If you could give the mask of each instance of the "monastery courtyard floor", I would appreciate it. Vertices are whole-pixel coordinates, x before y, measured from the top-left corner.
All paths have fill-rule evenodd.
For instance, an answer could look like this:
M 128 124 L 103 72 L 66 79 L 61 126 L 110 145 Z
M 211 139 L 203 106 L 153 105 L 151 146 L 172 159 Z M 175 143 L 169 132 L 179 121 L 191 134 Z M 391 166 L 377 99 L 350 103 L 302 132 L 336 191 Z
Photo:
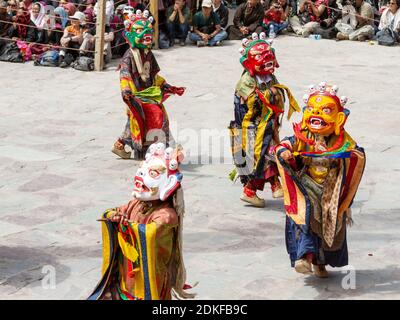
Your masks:
M 361 43 L 303 39 L 285 36 L 277 39 L 274 44 L 281 67 L 276 72 L 279 81 L 291 88 L 299 103 L 309 84 L 324 81 L 340 86 L 339 94 L 348 96 L 351 113 L 346 127 L 351 136 L 366 150 L 367 162 L 365 173 L 353 206 L 354 225 L 348 230 L 348 242 L 351 267 L 341 269 L 329 269 L 331 276 L 328 280 L 298 274 L 291 268 L 284 241 L 284 216 L 282 200 L 273 200 L 268 187 L 262 194 L 268 205 L 263 209 L 251 208 L 240 201 L 241 185 L 228 180 L 228 175 L 232 168 L 227 127 L 233 116 L 233 90 L 242 72 L 238 50 L 240 42 L 227 42 L 216 48 L 179 47 L 155 52 L 163 75 L 171 84 L 188 87 L 184 96 L 171 98 L 165 103 L 174 135 L 186 150 L 188 163 L 183 166 L 186 213 L 184 224 L 184 252 L 189 284 L 200 282 L 193 290 L 202 299 L 400 299 L 400 160 L 400 78 L 399 49 Z M 88 73 L 67 69 L 36 67 L 31 64 L 0 63 L 0 299 L 85 299 L 100 279 L 101 255 L 100 223 L 95 221 L 105 209 L 124 204 L 130 199 L 133 176 L 138 163 L 133 160 L 121 160 L 109 151 L 125 125 L 124 105 L 120 95 L 116 62 L 105 71 Z M 291 134 L 291 123 L 284 121 L 281 137 Z M 55 286 L 46 280 L 54 274 Z M 290 121 L 299 121 L 298 115 Z

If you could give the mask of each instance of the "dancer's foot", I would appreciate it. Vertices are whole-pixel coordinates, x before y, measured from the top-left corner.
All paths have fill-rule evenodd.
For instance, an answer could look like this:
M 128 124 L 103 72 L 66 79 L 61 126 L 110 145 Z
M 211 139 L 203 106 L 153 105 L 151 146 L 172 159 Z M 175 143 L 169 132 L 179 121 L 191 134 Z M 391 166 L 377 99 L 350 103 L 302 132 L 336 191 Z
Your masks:
M 311 262 L 306 259 L 307 258 L 303 258 L 295 261 L 295 271 L 299 273 L 306 274 L 311 274 L 312 272 L 312 267 Z
M 273 199 L 274 198 L 283 198 L 284 195 L 283 190 L 281 187 L 272 192 Z
M 278 177 L 274 177 L 272 181 L 271 182 L 271 189 L 273 198 L 282 198 L 284 194 L 283 191 L 281 184 Z
M 125 150 L 125 146 L 120 141 L 116 141 L 113 146 L 113 147 L 111 151 L 115 154 L 124 159 L 130 159 L 131 155 L 131 152 L 126 152 Z
M 284 195 L 284 193 L 281 185 L 279 181 L 276 183 L 271 185 L 272 194 L 273 198 L 282 198 Z
M 265 200 L 258 197 L 256 192 L 257 190 L 253 188 L 251 184 L 249 183 L 244 186 L 244 187 L 242 196 L 239 198 L 243 201 L 249 203 L 254 206 L 257 207 L 265 207 Z
M 313 272 L 316 277 L 323 278 L 328 278 L 329 276 L 328 271 L 326 269 L 324 265 L 314 265 L 313 263 Z
M 245 193 L 244 192 L 240 198 L 243 201 L 251 204 L 252 205 L 256 207 L 260 207 L 261 208 L 265 207 L 265 200 L 260 198 L 255 194 L 253 196 L 249 196 Z

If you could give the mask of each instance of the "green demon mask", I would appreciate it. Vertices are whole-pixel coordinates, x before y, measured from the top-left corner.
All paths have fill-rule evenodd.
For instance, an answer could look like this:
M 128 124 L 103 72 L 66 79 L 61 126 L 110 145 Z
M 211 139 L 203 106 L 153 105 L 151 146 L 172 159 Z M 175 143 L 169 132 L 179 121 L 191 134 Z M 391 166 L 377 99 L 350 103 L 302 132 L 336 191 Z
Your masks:
M 146 10 L 143 15 L 142 15 L 139 9 L 135 14 L 130 14 L 128 19 L 125 22 L 125 38 L 132 48 L 145 49 L 150 49 L 152 45 L 153 37 L 153 17 L 148 17 L 148 11 Z

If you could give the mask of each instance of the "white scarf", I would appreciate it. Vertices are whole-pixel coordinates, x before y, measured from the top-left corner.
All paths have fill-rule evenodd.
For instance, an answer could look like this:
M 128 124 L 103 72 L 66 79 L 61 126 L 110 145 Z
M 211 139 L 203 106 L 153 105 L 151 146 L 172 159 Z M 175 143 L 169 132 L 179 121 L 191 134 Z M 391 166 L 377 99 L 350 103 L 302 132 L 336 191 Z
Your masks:
M 45 18 L 46 11 L 43 5 L 39 2 L 35 3 L 32 6 L 30 17 L 31 21 L 39 28 L 44 28 L 45 23 L 46 23 L 44 18 Z M 37 3 L 40 7 L 40 9 L 38 14 L 36 18 L 34 17 L 33 12 L 33 7 L 36 6 Z

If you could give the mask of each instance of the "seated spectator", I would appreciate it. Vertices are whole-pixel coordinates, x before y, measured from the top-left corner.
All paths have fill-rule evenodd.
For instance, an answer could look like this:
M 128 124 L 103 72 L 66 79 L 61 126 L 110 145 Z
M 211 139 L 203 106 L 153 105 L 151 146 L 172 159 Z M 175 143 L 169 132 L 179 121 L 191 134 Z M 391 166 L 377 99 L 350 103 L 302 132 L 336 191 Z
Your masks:
M 0 2 L 0 20 L 4 21 L 6 21 L 6 22 L 2 22 L 0 21 L 0 37 L 2 37 L 6 36 L 11 25 L 11 24 L 7 22 L 11 22 L 13 16 L 11 7 L 7 3 L 7 2 L 3 0 L 1 1 Z M 14 9 L 17 9 L 15 1 L 14 3 L 15 6 Z
M 86 17 L 86 22 L 91 23 L 93 23 L 95 19 L 95 14 L 93 5 L 93 1 L 92 0 L 88 0 L 88 6 L 82 10 Z
M 66 11 L 68 15 L 69 16 L 73 16 L 77 10 L 76 6 L 72 3 L 70 3 L 66 0 L 60 0 L 60 4 L 59 6 L 63 7 Z
M 189 29 L 189 19 L 190 13 L 189 9 L 186 5 L 185 0 L 175 0 L 175 4 L 171 6 L 167 10 L 167 21 L 168 35 L 171 48 L 175 44 L 175 39 L 179 40 L 180 45 L 184 47 Z
M 400 4 L 400 0 L 390 0 L 389 5 L 389 7 L 388 7 L 383 10 L 378 28 L 380 30 L 377 34 L 378 37 L 379 32 L 380 32 L 386 28 L 390 28 L 397 33 L 400 29 L 400 9 L 399 11 Z
M 30 42 L 37 42 L 38 36 L 37 29 L 33 28 L 34 24 L 31 20 L 29 12 L 25 10 L 25 3 L 20 1 L 16 15 L 12 19 L 13 24 L 11 26 L 8 30 L 8 37 L 11 38 L 22 40 Z
M 229 11 L 228 9 L 221 0 L 213 0 L 213 10 L 218 16 L 220 20 L 220 24 L 223 29 L 225 30 L 229 20 Z
M 45 43 L 47 40 L 47 30 L 46 16 L 46 12 L 45 8 L 43 4 L 39 2 L 35 2 L 32 6 L 32 10 L 30 12 L 30 18 L 32 23 L 36 26 L 37 38 L 35 42 L 40 43 Z
M 47 5 L 43 8 L 45 8 L 45 16 L 44 18 L 46 27 L 52 30 L 55 26 L 55 8 L 51 5 Z
M 93 56 L 93 53 L 87 51 L 94 51 L 95 47 L 96 25 L 92 25 L 83 31 L 83 38 L 82 43 L 80 47 L 80 55 Z M 114 34 L 111 30 L 110 26 L 106 25 L 105 27 L 104 40 L 104 45 L 103 52 L 105 64 L 106 63 L 110 62 L 112 57 L 111 46 L 112 41 L 113 42 L 114 38 Z
M 124 30 L 124 22 L 123 24 L 124 18 L 123 13 L 125 6 L 127 5 L 123 4 L 122 5 L 118 5 L 111 21 L 110 28 L 113 32 L 114 34 L 114 40 L 112 44 L 112 55 L 115 56 L 120 56 L 122 57 L 123 55 L 129 47 L 129 46 L 126 41 L 123 34 Z
M 60 56 L 59 65 L 62 69 L 66 67 L 73 61 L 67 61 L 65 58 L 67 53 L 69 53 L 75 57 L 79 54 L 77 50 L 68 50 L 68 48 L 79 49 L 83 41 L 83 34 L 85 22 L 86 17 L 84 13 L 78 11 L 72 16 L 70 16 L 71 21 L 71 25 L 64 29 L 64 33 L 60 41 L 62 47 L 65 47 L 60 50 Z
M 337 30 L 335 26 L 341 14 L 337 4 L 337 0 L 328 0 L 327 2 L 328 4 L 325 11 L 320 18 L 317 25 L 313 28 L 312 33 L 317 35 L 321 35 L 322 38 L 327 39 L 332 39 L 336 38 Z
M 64 29 L 69 25 L 69 19 L 67 11 L 62 7 L 57 7 L 56 9 L 55 7 L 54 14 L 56 19 L 56 23 L 60 23 L 63 30 Z
M 273 38 L 277 35 L 282 31 L 288 27 L 288 17 L 291 9 L 287 1 L 288 0 L 274 0 L 271 4 L 269 8 L 265 11 L 264 18 L 262 25 L 266 32 L 269 36 L 269 38 Z
M 390 0 L 388 8 L 384 8 L 381 16 L 378 28 L 379 30 L 376 35 L 376 39 L 378 42 L 378 44 L 385 45 L 393 45 L 400 41 L 400 10 L 399 8 L 400 4 L 400 0 Z
M 336 34 L 335 24 L 337 20 L 338 14 L 336 9 L 337 5 L 335 0 L 302 0 L 300 3 L 298 16 L 291 17 L 289 21 L 292 29 L 298 36 L 307 37 L 311 34 L 320 34 L 324 38 L 334 38 Z
M 354 6 L 352 4 L 351 0 L 345 0 L 342 4 L 341 22 L 347 24 L 351 25 L 354 30 L 357 26 L 356 13 Z
M 49 37 L 48 39 L 49 43 L 54 45 L 56 44 L 60 44 L 61 39 L 63 34 L 61 31 L 64 31 L 68 24 L 68 17 L 67 13 L 63 7 L 56 7 L 54 11 L 54 26 L 50 32 L 49 30 Z
M 114 4 L 113 0 L 107 0 L 106 3 L 105 16 L 106 14 L 105 24 L 109 26 L 110 25 L 110 21 L 114 12 Z M 96 2 L 95 6 L 94 7 L 94 16 L 98 16 L 99 6 L 99 2 Z
M 202 6 L 202 10 L 196 13 L 193 18 L 193 32 L 190 33 L 190 40 L 196 43 L 198 47 L 207 45 L 211 46 L 220 45 L 223 40 L 227 38 L 227 33 L 221 27 L 219 18 L 217 14 L 213 12 L 212 8 L 212 4 L 211 0 L 203 0 Z
M 119 27 L 123 27 L 123 22 L 124 18 L 123 15 L 123 11 L 126 6 L 125 4 L 121 4 L 116 7 L 116 8 L 112 19 L 110 25 L 110 27 L 114 29 L 115 30 L 121 28 Z
M 16 0 L 8 0 L 7 5 L 7 13 L 10 17 L 15 16 L 18 9 L 18 1 Z
M 4 0 L 2 1 L 6 2 L 7 8 L 6 10 L 9 17 L 10 18 L 11 18 L 16 15 L 19 6 L 19 2 L 16 0 L 8 0 L 7 2 Z
M 335 27 L 339 31 L 336 36 L 338 40 L 343 40 L 364 41 L 370 39 L 374 36 L 374 20 L 373 22 L 374 15 L 374 11 L 372 6 L 367 2 L 363 0 L 355 0 L 356 24 L 355 28 L 351 24 L 344 23 L 341 21 L 337 23 Z
M 31 11 L 32 10 L 33 0 L 25 0 L 21 1 L 18 3 L 22 3 L 23 9 L 23 10 L 27 11 Z
M 128 0 L 128 6 L 132 7 L 136 13 L 136 10 L 141 10 L 142 12 L 147 9 L 148 10 L 149 10 L 142 2 L 141 0 L 137 1 L 132 0 Z
M 263 31 L 263 29 L 261 26 L 264 15 L 264 11 L 263 7 L 259 2 L 259 0 L 249 0 L 245 3 L 240 4 L 237 9 L 233 20 L 233 24 L 228 28 L 229 40 L 240 40 L 251 35 L 253 32 L 259 33 Z
M 31 22 L 35 25 L 35 29 L 37 33 L 37 38 L 36 43 L 29 43 L 30 53 L 32 54 L 31 58 L 34 60 L 40 55 L 50 48 L 45 44 L 49 43 L 50 36 L 57 32 L 58 36 L 57 40 L 61 39 L 61 33 L 56 31 L 55 30 L 55 17 L 54 7 L 51 5 L 45 5 L 39 2 L 35 2 L 32 7 L 31 16 Z M 27 57 L 29 60 L 29 53 Z

